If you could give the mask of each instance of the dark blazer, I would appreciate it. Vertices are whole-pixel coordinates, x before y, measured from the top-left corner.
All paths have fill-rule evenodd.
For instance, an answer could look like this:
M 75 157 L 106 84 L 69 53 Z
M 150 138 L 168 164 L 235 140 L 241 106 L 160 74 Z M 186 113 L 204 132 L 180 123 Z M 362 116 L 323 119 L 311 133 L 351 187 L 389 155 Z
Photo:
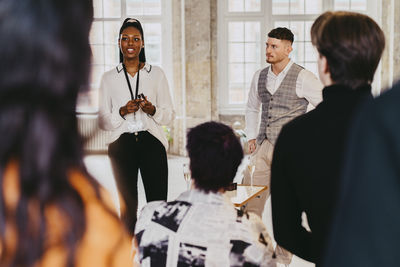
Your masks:
M 335 85 L 323 88 L 323 101 L 313 110 L 295 119 L 283 127 L 275 147 L 271 172 L 271 193 L 273 228 L 275 238 L 278 244 L 301 258 L 319 264 L 327 235 L 327 231 L 332 219 L 332 213 L 336 204 L 340 173 L 347 136 L 353 114 L 359 103 L 368 98 L 372 98 L 370 86 L 361 87 L 355 90 L 341 85 Z M 311 232 L 307 231 L 302 225 L 301 213 L 306 212 Z
M 388 267 L 399 266 L 400 236 L 400 82 L 393 89 L 385 93 L 377 99 L 366 104 L 357 117 L 352 128 L 349 141 L 349 148 L 346 153 L 346 162 L 343 173 L 337 212 L 333 225 L 330 241 L 328 241 L 326 258 L 324 266 L 331 267 L 337 266 L 368 267 L 383 266 Z

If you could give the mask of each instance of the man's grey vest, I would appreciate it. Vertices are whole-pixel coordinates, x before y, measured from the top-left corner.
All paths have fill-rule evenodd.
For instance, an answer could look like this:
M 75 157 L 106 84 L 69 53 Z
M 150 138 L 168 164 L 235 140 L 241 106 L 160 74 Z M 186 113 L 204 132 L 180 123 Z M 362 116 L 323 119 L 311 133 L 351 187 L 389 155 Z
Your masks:
M 262 105 L 262 109 L 260 129 L 257 138 L 257 143 L 261 144 L 264 139 L 268 139 L 274 146 L 282 126 L 294 118 L 306 112 L 308 101 L 304 98 L 299 98 L 296 93 L 296 83 L 298 75 L 303 68 L 297 64 L 293 63 L 279 87 L 273 95 L 267 90 L 266 85 L 267 77 L 270 67 L 263 69 L 260 73 L 258 83 L 258 93 L 261 99 Z

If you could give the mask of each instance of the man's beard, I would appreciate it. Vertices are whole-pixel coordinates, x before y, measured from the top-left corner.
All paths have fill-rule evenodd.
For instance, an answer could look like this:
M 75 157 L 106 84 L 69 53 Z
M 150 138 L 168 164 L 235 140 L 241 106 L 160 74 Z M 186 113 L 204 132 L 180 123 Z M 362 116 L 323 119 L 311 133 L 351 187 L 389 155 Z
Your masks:
M 267 56 L 266 62 L 270 64 L 275 64 L 280 62 L 284 60 L 284 58 L 273 57 L 270 59 L 269 60 Z
M 268 59 L 267 57 L 266 62 L 270 64 L 275 63 L 276 63 L 277 60 L 274 58 Z

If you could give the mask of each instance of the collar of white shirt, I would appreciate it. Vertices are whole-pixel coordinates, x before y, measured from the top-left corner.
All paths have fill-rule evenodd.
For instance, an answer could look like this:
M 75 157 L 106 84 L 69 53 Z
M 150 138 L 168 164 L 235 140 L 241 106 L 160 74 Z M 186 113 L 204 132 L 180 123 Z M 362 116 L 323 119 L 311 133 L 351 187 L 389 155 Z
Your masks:
M 145 64 L 143 68 L 145 70 L 149 73 L 151 71 L 152 67 L 149 63 L 145 62 Z M 122 63 L 119 63 L 119 64 L 116 68 L 119 74 L 123 69 L 123 67 Z
M 284 69 L 277 75 L 274 74 L 271 67 L 271 71 L 269 73 L 274 77 L 279 77 L 286 76 L 286 75 L 290 68 L 293 64 L 294 62 L 291 60 L 290 60 Z

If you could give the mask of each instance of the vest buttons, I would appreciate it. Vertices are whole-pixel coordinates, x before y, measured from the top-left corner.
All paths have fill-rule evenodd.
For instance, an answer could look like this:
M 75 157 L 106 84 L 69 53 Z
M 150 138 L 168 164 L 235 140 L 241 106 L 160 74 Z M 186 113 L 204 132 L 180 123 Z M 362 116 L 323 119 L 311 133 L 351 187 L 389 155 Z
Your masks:
M 271 119 L 271 116 L 269 116 L 268 119 Z
M 267 124 L 267 128 L 268 127 L 271 125 Z

